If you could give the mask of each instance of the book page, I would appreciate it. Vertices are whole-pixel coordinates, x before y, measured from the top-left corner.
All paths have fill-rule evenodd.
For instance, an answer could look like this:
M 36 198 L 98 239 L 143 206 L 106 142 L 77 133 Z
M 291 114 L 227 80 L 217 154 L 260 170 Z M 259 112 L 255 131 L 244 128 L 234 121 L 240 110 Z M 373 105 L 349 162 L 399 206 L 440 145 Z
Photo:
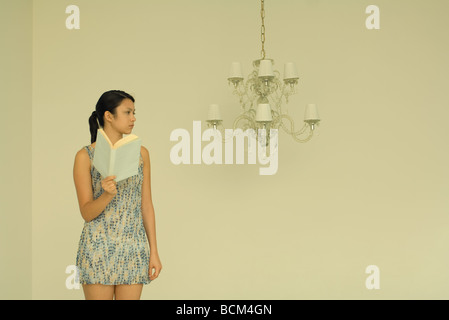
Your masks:
M 116 180 L 117 182 L 127 178 L 138 174 L 138 170 L 140 158 L 141 140 L 139 137 L 123 145 L 115 150 L 115 161 L 113 171 L 113 175 L 117 176 Z
M 114 144 L 113 149 L 117 149 L 126 144 L 138 138 L 136 135 L 132 134 L 128 135 L 129 136 L 124 137 L 118 141 Z
M 105 134 L 101 129 L 97 131 L 97 137 L 94 154 L 93 164 L 95 168 L 99 171 L 103 179 L 110 175 L 111 175 L 109 171 L 111 152 L 111 147 L 110 142 L 106 141 Z

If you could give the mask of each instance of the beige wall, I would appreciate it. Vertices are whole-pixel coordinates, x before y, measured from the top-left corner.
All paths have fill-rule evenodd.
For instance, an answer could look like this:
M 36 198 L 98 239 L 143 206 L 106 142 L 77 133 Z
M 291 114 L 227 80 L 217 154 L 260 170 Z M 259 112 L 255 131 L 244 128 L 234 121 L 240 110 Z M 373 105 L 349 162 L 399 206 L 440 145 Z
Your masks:
M 67 266 L 75 263 L 77 246 L 83 223 L 79 212 L 72 174 L 75 153 L 90 142 L 87 120 L 101 94 L 110 89 L 123 89 L 136 97 L 136 132 L 150 152 L 152 163 L 152 192 L 157 221 L 158 245 L 164 269 L 159 278 L 143 290 L 143 299 L 335 299 L 449 298 L 447 270 L 449 266 L 448 169 L 449 108 L 446 95 L 449 45 L 445 39 L 449 24 L 446 18 L 449 6 L 447 1 L 325 1 L 266 1 L 266 52 L 282 72 L 284 62 L 295 61 L 301 76 L 299 94 L 290 99 L 289 112 L 300 125 L 306 103 L 315 102 L 323 120 L 313 139 L 305 144 L 297 144 L 284 132 L 280 132 L 278 173 L 272 176 L 258 175 L 259 165 L 172 165 L 169 156 L 171 147 L 170 132 L 178 127 L 192 131 L 192 120 L 206 120 L 208 104 L 217 103 L 222 107 L 225 126 L 229 128 L 240 107 L 226 80 L 231 61 L 241 61 L 245 74 L 250 72 L 251 61 L 260 58 L 260 4 L 256 1 L 133 1 L 79 0 L 72 2 L 42 0 L 33 2 L 32 192 L 32 299 L 83 299 L 82 290 L 68 290 L 65 285 Z M 81 12 L 81 30 L 65 29 L 65 7 L 70 4 L 78 5 Z M 372 3 L 380 7 L 381 30 L 367 30 L 365 8 Z M 367 290 L 365 267 L 374 264 L 380 268 L 380 290 Z M 15 102 L 26 101 L 19 87 L 7 87 Z M 8 200 L 1 216 L 16 210 L 17 201 Z M 30 131 L 15 130 L 19 138 L 29 143 Z M 14 164 L 17 168 L 29 167 L 29 155 L 22 156 L 22 148 L 19 153 L 24 165 Z M 9 245 L 9 257 L 23 248 Z M 14 181 L 15 174 L 7 169 L 7 181 Z M 25 26 L 30 20 L 16 9 Z M 28 218 L 14 221 L 31 224 Z M 7 264 L 8 271 L 14 274 L 15 268 Z
M 31 270 L 32 209 L 31 199 L 32 187 L 31 183 L 32 161 L 32 77 L 32 0 L 5 1 L 1 0 L 0 5 L 0 83 L 1 101 L 0 132 L 1 138 L 0 167 L 0 299 L 31 299 Z

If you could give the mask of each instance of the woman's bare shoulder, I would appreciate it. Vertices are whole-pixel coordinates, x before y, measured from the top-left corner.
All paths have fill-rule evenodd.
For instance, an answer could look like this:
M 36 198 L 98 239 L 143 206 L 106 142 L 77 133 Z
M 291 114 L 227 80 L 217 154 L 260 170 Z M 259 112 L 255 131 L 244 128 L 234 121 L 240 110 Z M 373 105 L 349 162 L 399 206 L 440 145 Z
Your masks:
M 82 147 L 76 154 L 75 159 L 81 159 L 79 160 L 83 161 L 89 160 L 89 155 L 87 149 L 86 151 L 86 147 Z M 92 148 L 96 147 L 95 146 L 95 143 L 88 145 Z
M 145 146 L 141 145 L 141 154 L 144 159 L 148 159 L 149 157 L 149 152 L 147 148 Z

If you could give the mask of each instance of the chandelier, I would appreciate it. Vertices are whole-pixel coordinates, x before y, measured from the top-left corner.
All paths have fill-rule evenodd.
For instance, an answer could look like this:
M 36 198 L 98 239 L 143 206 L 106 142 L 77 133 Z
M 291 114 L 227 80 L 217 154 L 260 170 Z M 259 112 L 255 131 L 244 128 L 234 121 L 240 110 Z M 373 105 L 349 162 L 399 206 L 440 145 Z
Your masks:
M 283 100 L 287 105 L 289 97 L 297 92 L 297 86 L 299 78 L 295 64 L 291 62 L 285 63 L 284 68 L 283 82 L 279 71 L 273 69 L 274 61 L 273 59 L 266 58 L 264 45 L 265 41 L 265 28 L 264 21 L 265 15 L 264 0 L 261 0 L 261 18 L 262 22 L 261 29 L 261 59 L 253 61 L 253 70 L 248 76 L 246 83 L 243 79 L 241 66 L 239 62 L 232 62 L 228 81 L 228 85 L 233 87 L 233 94 L 237 95 L 243 112 L 234 120 L 233 128 L 234 132 L 238 127 L 244 131 L 251 129 L 257 140 L 259 129 L 264 129 L 267 134 L 266 146 L 269 142 L 270 129 L 277 129 L 281 128 L 287 133 L 291 135 L 296 142 L 307 142 L 312 138 L 315 127 L 320 121 L 317 108 L 315 104 L 308 104 L 305 109 L 304 124 L 300 129 L 296 130 L 293 119 L 285 112 L 283 105 Z M 211 104 L 209 108 L 207 123 L 209 128 L 213 127 L 215 129 L 222 127 L 222 118 L 218 104 Z

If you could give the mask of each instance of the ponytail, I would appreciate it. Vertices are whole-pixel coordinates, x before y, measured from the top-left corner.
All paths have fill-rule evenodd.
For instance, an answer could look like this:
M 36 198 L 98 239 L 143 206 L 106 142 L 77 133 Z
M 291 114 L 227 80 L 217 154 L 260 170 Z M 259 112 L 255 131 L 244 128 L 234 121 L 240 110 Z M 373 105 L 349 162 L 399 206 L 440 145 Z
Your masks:
M 94 110 L 89 118 L 89 124 L 91 136 L 91 143 L 94 143 L 96 140 L 97 135 L 97 131 L 100 127 L 100 126 L 98 118 L 96 110 L 95 112 Z

